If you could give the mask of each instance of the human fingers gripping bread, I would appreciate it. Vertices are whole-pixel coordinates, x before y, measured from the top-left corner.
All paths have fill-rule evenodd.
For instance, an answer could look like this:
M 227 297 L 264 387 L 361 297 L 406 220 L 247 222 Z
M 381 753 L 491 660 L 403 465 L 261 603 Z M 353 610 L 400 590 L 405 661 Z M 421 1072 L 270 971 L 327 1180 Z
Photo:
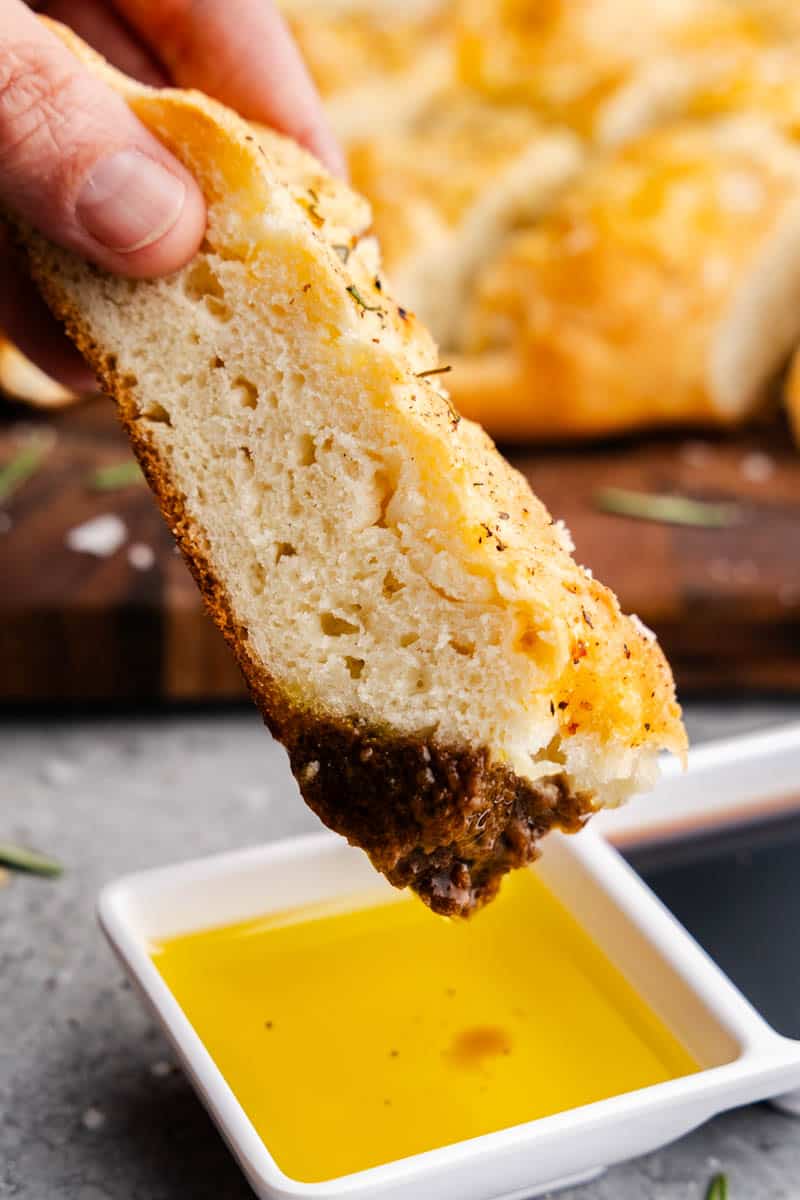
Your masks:
M 46 298 L 115 398 L 148 479 L 271 730 L 285 745 L 304 797 L 325 822 L 362 847 L 393 884 L 413 887 L 437 912 L 466 913 L 493 896 L 504 871 L 530 861 L 548 828 L 577 829 L 593 810 L 651 782 L 661 748 L 683 753 L 685 739 L 668 666 L 650 634 L 621 614 L 615 597 L 573 562 L 568 538 L 478 427 L 458 417 L 441 385 L 434 345 L 412 316 L 389 297 L 376 266 L 364 205 L 302 152 L 267 131 L 257 141 L 249 126 L 220 106 L 194 93 L 148 89 L 111 72 L 71 38 L 73 48 L 123 94 L 135 112 L 197 176 L 208 202 L 208 230 L 192 263 L 167 279 L 133 282 L 108 276 L 28 230 L 21 230 L 34 274 Z

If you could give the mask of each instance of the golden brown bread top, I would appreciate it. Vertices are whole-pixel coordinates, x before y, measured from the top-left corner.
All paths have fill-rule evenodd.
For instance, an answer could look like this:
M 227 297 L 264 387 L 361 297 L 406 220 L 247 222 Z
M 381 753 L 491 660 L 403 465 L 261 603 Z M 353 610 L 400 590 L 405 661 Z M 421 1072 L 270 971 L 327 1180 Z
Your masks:
M 493 5 L 483 0 L 463 0 L 459 8 L 458 52 L 461 78 L 491 96 L 528 102 L 554 120 L 565 122 L 590 137 L 606 102 L 642 67 L 662 56 L 761 44 L 778 34 L 785 24 L 781 14 L 760 3 L 732 3 L 728 0 L 654 0 L 644 5 L 637 0 L 501 0 Z
M 418 253 L 423 243 L 434 242 L 454 229 L 484 192 L 491 188 L 499 175 L 546 134 L 542 122 L 530 109 L 522 106 L 498 106 L 462 88 L 452 88 L 432 102 L 408 128 L 368 139 L 356 139 L 350 146 L 348 155 L 353 186 L 371 198 L 375 230 L 380 240 L 383 259 L 390 277 L 396 266 Z M 536 211 L 536 189 L 532 186 L 529 211 Z
M 777 231 L 797 219 L 800 155 L 767 128 L 749 124 L 677 125 L 650 134 L 596 162 L 536 228 L 516 235 L 479 280 L 473 300 L 467 345 L 473 352 L 454 362 L 451 389 L 456 405 L 469 417 L 490 421 L 497 434 L 559 436 L 679 422 L 727 423 L 755 404 L 768 379 L 759 376 L 756 390 L 739 393 L 713 364 L 725 350 L 728 321 L 753 281 Z M 786 264 L 797 276 L 800 265 L 790 245 Z
M 330 4 L 308 3 L 301 0 L 283 0 L 281 7 L 323 97 L 330 97 L 359 86 L 370 76 L 402 76 L 413 68 L 420 54 L 433 39 L 449 38 L 453 4 L 448 0 L 405 5 L 374 3 Z

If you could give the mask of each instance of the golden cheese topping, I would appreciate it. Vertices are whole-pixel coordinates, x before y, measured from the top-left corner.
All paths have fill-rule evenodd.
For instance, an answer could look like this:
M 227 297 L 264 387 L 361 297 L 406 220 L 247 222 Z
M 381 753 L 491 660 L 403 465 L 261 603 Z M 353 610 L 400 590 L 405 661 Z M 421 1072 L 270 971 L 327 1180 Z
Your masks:
M 476 199 L 493 184 L 501 172 L 544 134 L 541 119 L 523 106 L 498 106 L 462 90 L 454 90 L 436 101 L 407 129 L 379 139 L 361 139 L 351 147 L 349 159 L 353 186 L 369 197 L 386 267 L 391 272 L 395 263 L 457 226 Z
M 285 0 L 281 6 L 321 94 L 326 97 L 357 87 L 369 76 L 401 75 L 413 67 L 419 55 L 431 41 L 445 36 L 449 26 L 450 4 L 445 1 L 403 9 L 390 4 L 332 6 L 327 8 Z
M 479 420 L 493 413 L 493 428 L 520 408 L 511 398 L 525 395 L 528 433 L 607 431 L 666 420 L 725 419 L 725 411 L 712 381 L 710 366 L 721 326 L 797 194 L 800 166 L 797 152 L 766 129 L 745 124 L 714 127 L 686 124 L 651 133 L 596 164 L 562 199 L 539 227 L 517 235 L 483 275 L 473 304 L 468 343 L 474 354 L 452 375 L 452 392 L 459 409 Z M 487 411 L 477 411 L 479 394 Z
M 625 84 L 637 68 L 664 54 L 760 43 L 775 31 L 775 19 L 759 5 L 733 4 L 728 0 L 652 0 L 644 5 L 638 0 L 502 0 L 498 5 L 481 0 L 464 0 L 459 9 L 458 55 L 461 78 L 494 97 L 526 101 L 556 120 L 565 121 L 579 131 L 591 136 L 599 111 L 615 90 Z

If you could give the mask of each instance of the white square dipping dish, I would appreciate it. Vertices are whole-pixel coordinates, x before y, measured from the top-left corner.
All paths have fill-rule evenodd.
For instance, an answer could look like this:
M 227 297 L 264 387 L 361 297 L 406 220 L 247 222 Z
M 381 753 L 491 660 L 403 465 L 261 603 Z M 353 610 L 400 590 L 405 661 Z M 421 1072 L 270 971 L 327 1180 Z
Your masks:
M 800 1044 L 773 1031 L 611 847 L 589 829 L 574 837 L 551 835 L 536 871 L 702 1066 L 697 1073 L 321 1183 L 302 1183 L 282 1173 L 151 959 L 149 946 L 157 939 L 353 893 L 379 896 L 389 889 L 362 854 L 329 832 L 275 843 L 130 876 L 108 886 L 99 899 L 99 920 L 110 942 L 171 1041 L 184 1069 L 261 1200 L 288 1198 L 379 1197 L 383 1200 L 494 1200 L 529 1197 L 595 1177 L 605 1166 L 642 1154 L 670 1142 L 725 1109 L 785 1092 L 800 1085 Z

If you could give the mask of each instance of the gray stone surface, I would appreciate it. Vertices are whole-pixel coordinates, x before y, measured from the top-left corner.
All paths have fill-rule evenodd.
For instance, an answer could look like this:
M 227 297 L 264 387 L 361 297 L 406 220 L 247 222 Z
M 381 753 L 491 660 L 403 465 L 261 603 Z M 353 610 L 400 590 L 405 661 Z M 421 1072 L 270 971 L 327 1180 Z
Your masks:
M 96 719 L 7 719 L 0 733 L 0 835 L 55 853 L 66 864 L 66 875 L 54 883 L 14 875 L 0 889 L 0 1196 L 29 1200 L 243 1200 L 252 1195 L 181 1073 L 173 1068 L 167 1047 L 127 985 L 95 925 L 93 907 L 98 888 L 123 872 L 313 829 L 317 822 L 298 800 L 286 796 L 286 761 L 249 710 L 225 713 Z M 701 1200 L 709 1177 L 723 1166 L 731 1178 L 731 1200 L 800 1200 L 800 1124 L 762 1105 L 723 1116 L 668 1149 L 611 1171 L 602 1181 L 562 1195 L 567 1200 Z M 693 737 L 724 736 L 800 717 L 800 705 L 766 704 L 744 706 L 696 706 L 688 713 Z

